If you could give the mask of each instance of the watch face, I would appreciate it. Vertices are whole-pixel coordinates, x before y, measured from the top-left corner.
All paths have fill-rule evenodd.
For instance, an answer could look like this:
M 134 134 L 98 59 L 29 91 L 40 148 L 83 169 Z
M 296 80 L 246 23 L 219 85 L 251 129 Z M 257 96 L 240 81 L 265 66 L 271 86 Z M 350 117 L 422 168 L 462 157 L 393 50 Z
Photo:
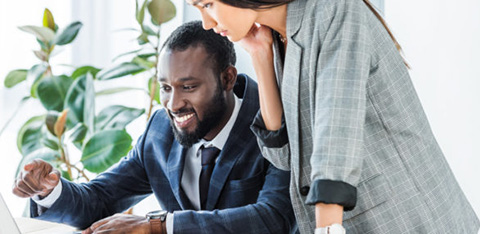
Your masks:
M 329 227 L 328 229 L 329 233 L 336 234 L 345 234 L 345 230 L 343 226 L 339 224 L 334 224 L 330 226 Z
M 146 216 L 148 220 L 153 219 L 161 219 L 159 220 L 164 221 L 166 217 L 167 213 L 167 211 L 161 210 L 156 210 L 158 211 L 153 211 L 146 214 Z

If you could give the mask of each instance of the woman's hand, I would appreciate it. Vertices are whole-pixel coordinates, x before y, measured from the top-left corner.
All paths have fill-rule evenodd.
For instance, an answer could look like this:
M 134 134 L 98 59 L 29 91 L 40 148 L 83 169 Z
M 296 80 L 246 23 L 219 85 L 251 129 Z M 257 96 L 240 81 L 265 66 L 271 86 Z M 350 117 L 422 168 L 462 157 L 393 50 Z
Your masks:
M 256 54 L 260 53 L 266 55 L 272 50 L 272 42 L 273 44 L 272 32 L 270 28 L 266 26 L 254 24 L 246 36 L 238 42 L 253 58 Z

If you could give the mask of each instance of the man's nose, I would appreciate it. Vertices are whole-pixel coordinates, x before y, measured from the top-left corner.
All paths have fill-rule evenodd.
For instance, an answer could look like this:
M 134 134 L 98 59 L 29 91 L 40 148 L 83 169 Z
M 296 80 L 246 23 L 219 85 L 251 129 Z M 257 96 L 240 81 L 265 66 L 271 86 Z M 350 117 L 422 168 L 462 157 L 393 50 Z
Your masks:
M 182 97 L 179 93 L 173 90 L 172 91 L 169 96 L 170 96 L 168 101 L 167 99 L 167 106 L 166 104 L 167 109 L 173 112 L 176 112 L 185 106 L 185 102 Z

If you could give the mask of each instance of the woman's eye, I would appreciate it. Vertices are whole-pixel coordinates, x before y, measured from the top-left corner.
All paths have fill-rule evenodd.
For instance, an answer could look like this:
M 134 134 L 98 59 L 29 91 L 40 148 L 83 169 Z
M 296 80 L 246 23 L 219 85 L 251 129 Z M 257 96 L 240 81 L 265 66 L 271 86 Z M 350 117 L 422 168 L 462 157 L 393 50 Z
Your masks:
M 207 3 L 203 5 L 204 6 L 202 7 L 207 9 L 211 7 L 212 5 L 212 3 Z

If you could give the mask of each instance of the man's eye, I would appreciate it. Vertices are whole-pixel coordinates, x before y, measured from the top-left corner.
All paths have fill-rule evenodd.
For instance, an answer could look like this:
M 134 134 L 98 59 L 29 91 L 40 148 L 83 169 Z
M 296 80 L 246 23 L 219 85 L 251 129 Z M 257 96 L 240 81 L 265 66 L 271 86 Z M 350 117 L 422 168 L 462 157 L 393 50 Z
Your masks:
M 187 86 L 183 86 L 183 89 L 189 91 L 189 90 L 193 90 L 196 86 L 191 86 L 185 85 Z
M 160 86 L 160 90 L 163 91 L 169 91 L 170 89 L 170 87 L 168 86 Z

